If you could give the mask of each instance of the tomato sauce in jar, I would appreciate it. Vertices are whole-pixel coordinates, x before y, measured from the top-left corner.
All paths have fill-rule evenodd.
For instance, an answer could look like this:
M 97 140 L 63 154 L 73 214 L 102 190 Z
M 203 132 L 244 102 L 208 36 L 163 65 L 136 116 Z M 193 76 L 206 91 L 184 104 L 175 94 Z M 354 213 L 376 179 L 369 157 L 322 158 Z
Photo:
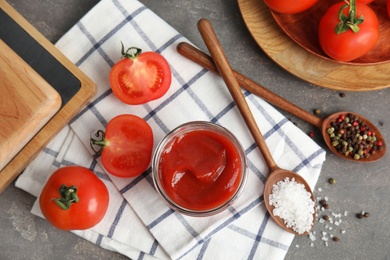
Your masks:
M 153 164 L 154 170 L 154 179 L 157 189 L 170 206 L 182 212 L 191 215 L 209 215 L 220 212 L 232 203 L 243 188 L 246 176 L 246 161 L 245 156 L 238 142 L 232 134 L 222 127 L 208 122 L 191 122 L 180 127 L 172 131 L 160 144 L 156 151 Z

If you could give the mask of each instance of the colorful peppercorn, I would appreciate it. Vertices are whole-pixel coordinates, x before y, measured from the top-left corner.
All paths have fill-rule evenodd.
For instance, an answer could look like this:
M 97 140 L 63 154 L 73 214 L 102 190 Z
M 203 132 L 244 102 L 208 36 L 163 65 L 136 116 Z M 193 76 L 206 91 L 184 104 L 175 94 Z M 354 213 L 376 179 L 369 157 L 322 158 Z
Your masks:
M 315 109 L 314 112 L 314 114 L 318 115 L 321 114 L 321 110 L 319 109 Z
M 327 128 L 327 132 L 330 138 L 330 142 L 335 149 L 346 156 L 350 156 L 356 160 L 364 158 L 368 158 L 370 155 L 383 148 L 383 144 L 382 140 L 377 140 L 375 133 L 356 115 L 349 113 L 340 115 L 334 122 L 331 122 L 330 127 Z

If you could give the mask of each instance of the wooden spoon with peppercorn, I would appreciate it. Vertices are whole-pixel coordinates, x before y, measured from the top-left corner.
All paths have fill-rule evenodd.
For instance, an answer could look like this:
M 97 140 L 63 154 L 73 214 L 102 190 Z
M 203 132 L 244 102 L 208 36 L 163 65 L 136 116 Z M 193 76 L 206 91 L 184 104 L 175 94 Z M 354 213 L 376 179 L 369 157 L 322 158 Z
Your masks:
M 386 152 L 386 145 L 383 137 L 380 132 L 371 122 L 360 115 L 352 112 L 341 112 L 335 113 L 324 119 L 322 119 L 308 112 L 293 104 L 241 74 L 233 70 L 233 73 L 241 87 L 252 93 L 261 97 L 270 103 L 312 124 L 321 130 L 325 142 L 331 151 L 342 158 L 355 162 L 373 162 L 382 158 Z M 180 54 L 211 71 L 219 73 L 212 57 L 211 57 L 187 43 L 183 42 L 178 44 L 177 49 Z M 352 113 L 353 118 L 358 117 L 358 120 L 352 120 L 344 119 Z M 358 135 L 356 140 L 352 137 L 351 131 L 356 135 Z M 332 132 L 332 126 L 334 129 Z
M 243 117 L 267 164 L 269 168 L 269 175 L 265 184 L 263 195 L 266 207 L 270 215 L 278 225 L 287 231 L 297 235 L 307 235 L 312 230 L 316 216 L 315 207 L 315 199 L 310 187 L 302 176 L 296 173 L 288 170 L 282 169 L 276 164 L 259 129 L 238 83 L 236 79 L 214 31 L 209 21 L 205 19 L 201 19 L 198 23 L 199 30 L 225 82 Z M 310 229 L 300 233 L 291 227 L 287 227 L 283 219 L 274 214 L 274 206 L 270 205 L 269 195 L 272 194 L 272 189 L 275 184 L 281 181 L 285 181 L 287 178 L 303 185 L 306 191 L 309 192 L 313 207 L 309 213 L 313 220 L 310 226 Z

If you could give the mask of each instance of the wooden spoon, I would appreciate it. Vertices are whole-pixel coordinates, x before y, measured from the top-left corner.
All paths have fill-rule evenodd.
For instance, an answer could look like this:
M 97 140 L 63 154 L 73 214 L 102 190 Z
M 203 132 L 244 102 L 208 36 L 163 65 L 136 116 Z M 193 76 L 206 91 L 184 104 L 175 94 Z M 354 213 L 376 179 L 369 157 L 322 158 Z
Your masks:
M 317 127 L 321 130 L 325 142 L 331 151 L 342 158 L 355 162 L 373 162 L 382 158 L 386 152 L 386 145 L 383 137 L 380 132 L 371 122 L 360 115 L 353 112 L 338 112 L 331 115 L 324 120 L 300 108 L 260 85 L 241 74 L 233 70 L 234 75 L 242 87 L 248 91 L 261 97 L 270 103 L 308 122 Z M 377 140 L 382 140 L 382 150 L 377 151 L 368 158 L 363 158 L 356 160 L 350 156 L 346 156 L 338 151 L 332 144 L 332 142 L 326 130 L 330 127 L 330 124 L 338 119 L 340 115 L 350 113 L 356 115 L 366 123 L 366 124 L 376 135 Z M 188 43 L 183 42 L 178 44 L 177 49 L 180 54 L 200 65 L 211 71 L 218 72 L 218 70 L 214 63 L 213 59 L 209 56 Z
M 311 198 L 314 202 L 314 196 L 308 184 L 301 176 L 294 172 L 282 169 L 276 164 L 259 129 L 237 81 L 212 27 L 209 21 L 205 19 L 201 19 L 198 23 L 198 28 L 206 45 L 209 50 L 218 69 L 239 109 L 254 139 L 263 155 L 264 158 L 269 168 L 269 175 L 265 184 L 263 196 L 266 207 L 269 213 L 276 223 L 284 229 L 294 234 L 301 235 L 306 235 L 309 231 L 299 234 L 291 228 L 287 228 L 284 222 L 284 220 L 273 214 L 273 209 L 274 207 L 269 204 L 269 196 L 272 192 L 273 185 L 288 178 L 290 179 L 294 178 L 296 182 L 304 184 L 306 190 L 311 193 Z M 316 215 L 314 208 L 313 219 L 313 223 Z

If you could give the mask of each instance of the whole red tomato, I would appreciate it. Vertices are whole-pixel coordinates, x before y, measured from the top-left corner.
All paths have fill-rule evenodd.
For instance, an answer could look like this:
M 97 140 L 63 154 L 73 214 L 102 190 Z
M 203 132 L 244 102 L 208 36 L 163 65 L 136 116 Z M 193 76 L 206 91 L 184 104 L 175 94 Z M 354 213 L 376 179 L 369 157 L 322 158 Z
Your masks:
M 293 14 L 301 12 L 308 9 L 315 4 L 318 0 L 264 0 L 265 4 L 271 9 L 277 12 L 285 14 Z
M 115 64 L 112 68 L 110 74 L 110 85 L 113 92 L 121 101 L 127 104 L 134 105 L 143 104 L 149 101 L 157 99 L 163 96 L 168 90 L 171 84 L 171 72 L 169 64 L 163 56 L 155 52 L 146 52 L 142 53 L 141 49 L 133 47 L 129 48 L 125 53 L 123 43 L 122 45 L 122 55 L 124 58 Z
M 108 208 L 109 198 L 108 190 L 102 181 L 89 169 L 79 166 L 66 166 L 54 172 L 47 181 L 41 192 L 39 199 L 40 208 L 45 218 L 54 226 L 63 230 L 82 230 L 90 228 L 99 223 L 103 218 Z
M 356 3 L 355 0 L 351 0 L 349 7 L 344 1 L 333 5 L 329 8 L 320 21 L 318 33 L 320 45 L 324 52 L 330 57 L 339 61 L 350 61 L 362 56 L 371 50 L 376 44 L 379 38 L 379 24 L 378 19 L 374 11 L 366 5 L 361 3 Z M 351 21 L 352 13 L 349 13 L 350 7 L 353 8 L 355 3 L 356 14 L 353 20 L 358 21 L 352 29 L 347 21 Z M 339 14 L 340 10 L 343 13 L 345 22 L 342 27 L 345 31 L 336 34 L 335 27 L 340 26 L 337 28 L 341 29 L 341 22 L 339 18 Z M 352 30 L 358 28 L 356 32 Z M 346 7 L 341 10 L 342 6 Z M 362 17 L 364 20 L 360 21 Z
M 101 160 L 104 167 L 109 173 L 115 176 L 127 178 L 137 176 L 144 172 L 148 167 L 151 160 L 153 145 L 153 133 L 151 128 L 147 122 L 138 116 L 128 114 L 124 114 L 115 117 L 108 122 L 105 132 L 100 130 L 96 134 L 100 139 L 91 138 L 91 146 L 97 153 L 101 153 Z M 93 146 L 100 146 L 100 150 L 96 151 Z

